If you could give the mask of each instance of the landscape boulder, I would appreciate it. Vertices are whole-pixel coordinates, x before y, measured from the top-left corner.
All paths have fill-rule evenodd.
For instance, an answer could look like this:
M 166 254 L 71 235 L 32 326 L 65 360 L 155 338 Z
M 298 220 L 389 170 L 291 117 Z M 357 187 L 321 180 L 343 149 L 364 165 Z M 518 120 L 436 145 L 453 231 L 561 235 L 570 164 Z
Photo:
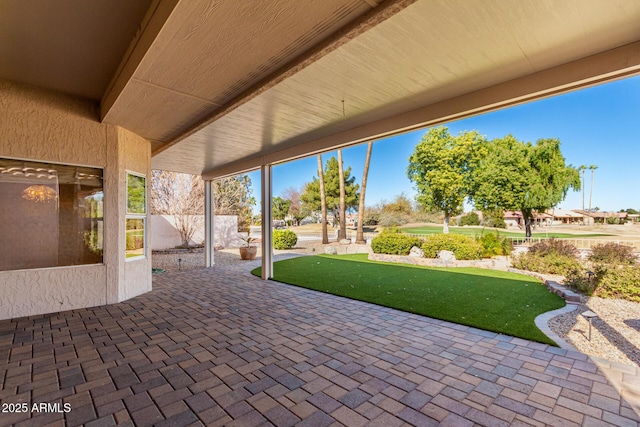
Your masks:
M 456 259 L 455 255 L 452 251 L 446 250 L 440 250 L 439 252 L 438 250 L 437 258 L 444 261 L 455 261 Z
M 414 257 L 420 257 L 420 258 L 424 257 L 424 253 L 422 249 L 416 246 L 413 246 L 410 251 L 409 256 Z

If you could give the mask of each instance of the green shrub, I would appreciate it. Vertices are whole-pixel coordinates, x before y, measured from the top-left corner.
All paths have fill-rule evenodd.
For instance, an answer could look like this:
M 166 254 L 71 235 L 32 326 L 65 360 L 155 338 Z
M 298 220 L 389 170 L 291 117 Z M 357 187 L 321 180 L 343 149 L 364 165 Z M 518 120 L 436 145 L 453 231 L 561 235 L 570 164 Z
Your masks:
M 501 236 L 497 233 L 490 232 L 482 235 L 476 239 L 482 247 L 482 257 L 488 258 L 501 255 L 509 255 L 513 249 L 512 241 L 505 236 Z
M 459 225 L 462 226 L 475 226 L 480 225 L 480 219 L 477 213 L 476 212 L 472 212 L 468 214 L 461 217 Z
M 565 276 L 571 272 L 580 268 L 580 264 L 577 258 L 556 253 L 550 253 L 544 256 L 531 252 L 519 254 L 511 260 L 514 268 L 542 273 L 561 275 Z
M 595 279 L 595 288 L 592 294 L 604 298 L 618 298 L 636 302 L 640 302 L 640 267 L 635 265 L 617 266 L 602 264 L 598 264 L 594 266 Z
M 483 211 L 483 222 L 485 227 L 507 229 L 506 223 L 504 220 L 504 212 L 501 210 L 497 210 L 493 211 Z
M 636 265 L 622 265 L 602 264 L 598 263 L 593 265 L 593 271 L 590 275 L 585 268 L 577 269 L 569 273 L 565 279 L 565 284 L 578 291 L 588 295 L 593 295 L 605 298 L 618 298 L 636 302 L 640 302 L 640 266 Z
M 472 238 L 468 236 L 456 234 L 436 234 L 428 237 L 422 246 L 425 258 L 436 258 L 439 251 L 446 250 L 453 252 L 458 260 L 462 260 L 481 259 L 482 249 L 481 245 Z
M 371 243 L 371 247 L 374 253 L 401 255 L 408 255 L 413 246 L 420 246 L 422 242 L 419 238 L 413 237 L 396 231 L 397 229 L 385 229 L 381 234 L 374 238 Z
M 297 242 L 297 235 L 291 230 L 286 229 L 284 230 L 273 230 L 273 245 L 274 249 L 282 250 L 286 249 L 290 249 L 294 247 Z
M 636 255 L 633 253 L 634 247 L 611 242 L 593 246 L 592 251 L 588 258 L 591 262 L 598 263 L 614 264 L 625 265 L 632 265 L 636 263 L 637 259 Z
M 625 224 L 626 220 L 625 218 L 613 217 L 609 217 L 607 218 L 606 219 L 606 223 L 609 225 L 616 225 Z
M 403 233 L 402 229 L 396 226 L 388 226 L 382 230 L 381 234 L 399 234 Z
M 584 294 L 588 295 L 592 295 L 596 285 L 595 281 L 595 277 L 592 272 L 589 274 L 587 269 L 582 266 L 578 266 L 580 267 L 573 269 L 568 272 L 565 276 L 564 284 L 577 291 Z
M 544 240 L 531 246 L 528 253 L 544 257 L 552 254 L 574 258 L 575 258 L 579 255 L 577 248 L 572 244 L 566 241 L 559 239 L 552 238 L 547 240 Z

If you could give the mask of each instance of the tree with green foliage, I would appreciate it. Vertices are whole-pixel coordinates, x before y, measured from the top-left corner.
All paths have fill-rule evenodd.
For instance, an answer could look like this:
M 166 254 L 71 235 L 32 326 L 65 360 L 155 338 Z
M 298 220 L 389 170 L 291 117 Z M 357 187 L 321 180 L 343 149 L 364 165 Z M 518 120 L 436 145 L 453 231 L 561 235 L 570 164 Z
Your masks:
M 569 189 L 580 191 L 580 172 L 571 165 L 566 165 L 560 149 L 560 141 L 556 139 L 539 139 L 535 144 L 518 141 L 515 137 L 509 135 L 501 139 L 494 139 L 487 146 L 488 150 L 479 163 L 474 174 L 475 185 L 472 192 L 472 198 L 477 208 L 483 211 L 498 209 L 520 211 L 525 222 L 527 239 L 531 237 L 531 225 L 534 212 L 543 212 L 555 206 L 565 198 Z
M 491 210 L 482 212 L 483 216 L 483 224 L 485 227 L 496 228 L 501 228 L 506 229 L 507 227 L 506 223 L 504 219 L 504 211 L 500 209 L 495 210 Z
M 274 219 L 279 220 L 284 220 L 288 213 L 291 205 L 292 201 L 277 196 L 272 199 L 272 214 Z
M 486 141 L 477 131 L 462 132 L 456 136 L 452 136 L 446 127 L 436 127 L 431 129 L 425 134 L 409 159 L 408 177 L 413 182 L 418 193 L 417 201 L 428 210 L 438 210 L 444 212 L 444 220 L 443 233 L 449 233 L 449 219 L 461 212 L 464 200 L 470 194 L 474 170 L 478 161 L 482 157 Z
M 339 168 L 338 161 L 335 157 L 331 157 L 326 164 L 323 171 L 326 202 L 326 207 L 334 216 L 335 220 L 339 223 L 345 219 L 340 216 L 340 189 Z M 320 183 L 317 177 L 314 177 L 312 181 L 307 184 L 301 197 L 302 201 L 309 210 L 317 211 L 321 209 Z M 344 170 L 344 185 L 346 209 L 353 209 L 358 205 L 359 197 L 359 185 L 355 183 L 355 177 L 351 176 L 351 166 Z

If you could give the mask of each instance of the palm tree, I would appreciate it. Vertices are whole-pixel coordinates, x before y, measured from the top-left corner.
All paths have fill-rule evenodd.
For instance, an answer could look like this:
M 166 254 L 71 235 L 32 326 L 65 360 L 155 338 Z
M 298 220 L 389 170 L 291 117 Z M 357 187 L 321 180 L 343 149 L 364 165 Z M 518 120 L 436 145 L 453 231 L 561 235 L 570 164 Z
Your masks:
M 585 204 L 585 194 L 584 181 L 584 177 L 585 169 L 588 168 L 584 165 L 580 165 L 577 169 L 581 175 L 581 180 L 582 200 L 582 211 L 584 214 Z M 587 225 L 586 214 L 583 218 L 583 225 Z
M 594 172 L 598 167 L 595 165 L 591 165 L 588 167 L 590 171 L 591 169 L 591 183 L 589 201 L 589 212 L 591 212 L 592 200 L 592 194 L 594 179 Z
M 321 154 L 318 154 L 317 158 L 318 162 L 318 171 L 320 192 L 321 206 L 321 213 L 322 235 L 322 243 L 325 244 L 329 243 L 328 239 L 327 220 L 327 212 L 325 190 L 322 162 Z
M 358 214 L 357 224 L 356 239 L 356 243 L 362 244 L 365 243 L 363 232 L 364 213 L 365 205 L 365 196 L 367 181 L 369 167 L 372 149 L 372 142 L 369 142 L 368 145 L 364 168 L 362 181 L 361 192 L 359 201 Z
M 582 198 L 582 211 L 584 211 L 585 207 L 584 187 L 584 178 L 585 170 L 588 168 L 584 165 L 582 165 L 578 167 L 578 170 L 581 174 L 581 178 Z
M 344 177 L 343 163 L 342 156 L 342 152 L 340 148 L 337 151 L 338 158 L 339 180 L 340 199 L 339 216 L 339 226 L 338 239 L 346 239 L 346 199 Z

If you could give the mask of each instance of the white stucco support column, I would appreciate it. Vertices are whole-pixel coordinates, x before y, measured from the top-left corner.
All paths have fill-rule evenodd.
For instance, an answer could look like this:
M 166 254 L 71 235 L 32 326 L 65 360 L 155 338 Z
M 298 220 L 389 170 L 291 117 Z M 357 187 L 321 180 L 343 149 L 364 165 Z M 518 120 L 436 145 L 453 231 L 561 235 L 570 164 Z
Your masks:
M 204 184 L 205 188 L 205 263 L 205 267 L 213 267 L 214 263 L 214 255 L 215 239 L 214 226 L 215 222 L 214 209 L 214 201 L 213 180 L 206 180 Z
M 266 280 L 273 277 L 273 264 L 272 241 L 272 165 L 261 165 L 261 184 L 262 206 L 262 278 Z

